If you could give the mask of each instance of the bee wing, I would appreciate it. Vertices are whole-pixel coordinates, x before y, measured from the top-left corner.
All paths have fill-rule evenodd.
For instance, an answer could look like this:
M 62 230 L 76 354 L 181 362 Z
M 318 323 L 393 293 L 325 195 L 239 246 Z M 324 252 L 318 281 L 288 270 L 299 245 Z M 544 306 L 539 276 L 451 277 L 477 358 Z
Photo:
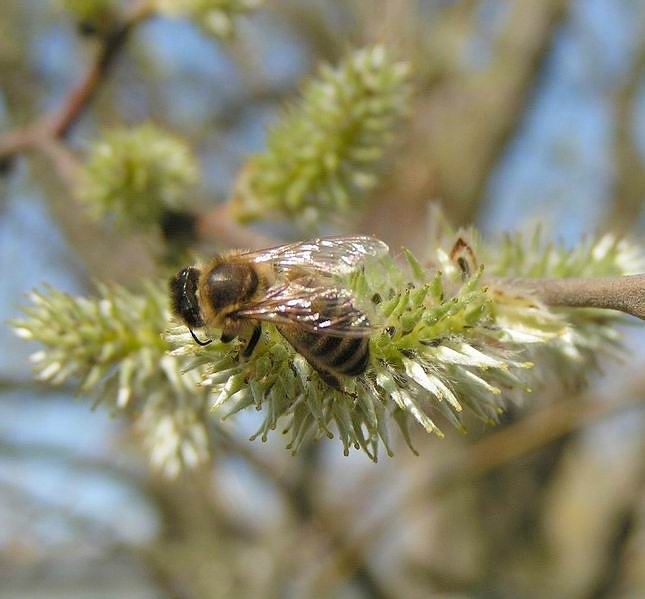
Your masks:
M 235 312 L 236 317 L 250 318 L 273 323 L 279 325 L 297 325 L 309 331 L 341 336 L 360 337 L 368 335 L 374 330 L 365 314 L 354 305 L 354 295 L 347 289 L 330 285 L 317 285 L 313 287 L 296 280 L 280 284 L 269 290 L 263 298 Z M 312 280 L 307 278 L 308 284 Z
M 350 273 L 357 268 L 358 264 L 370 257 L 381 257 L 388 253 L 389 249 L 387 245 L 379 239 L 368 236 L 340 236 L 336 237 L 326 237 L 292 243 L 253 252 L 243 253 L 237 258 L 258 263 L 272 262 L 279 270 L 286 270 L 296 267 L 301 267 L 330 274 L 345 275 Z

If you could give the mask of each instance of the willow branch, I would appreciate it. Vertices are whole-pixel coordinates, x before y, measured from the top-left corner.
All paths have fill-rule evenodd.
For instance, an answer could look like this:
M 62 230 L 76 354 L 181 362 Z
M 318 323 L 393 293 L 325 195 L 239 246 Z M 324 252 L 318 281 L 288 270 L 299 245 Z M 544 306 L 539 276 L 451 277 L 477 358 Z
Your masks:
M 635 226 L 643 209 L 643 189 L 645 189 L 645 164 L 638 147 L 636 128 L 635 107 L 638 101 L 641 84 L 645 75 L 645 28 L 642 27 L 641 41 L 635 52 L 635 57 L 629 73 L 624 83 L 617 91 L 614 102 L 614 131 L 613 148 L 615 171 L 613 201 L 609 207 L 607 217 L 612 229 L 618 231 L 625 231 Z
M 230 247 L 249 249 L 258 249 L 275 245 L 276 240 L 260 234 L 247 227 L 240 224 L 236 221 L 231 212 L 230 202 L 226 202 L 198 215 L 195 222 L 195 237 L 205 243 L 216 241 L 219 244 Z
M 124 46 L 134 28 L 154 13 L 154 3 L 150 0 L 141 0 L 128 12 L 120 26 L 102 39 L 101 46 L 92 64 L 80 83 L 69 92 L 61 109 L 51 116 L 46 116 L 25 128 L 8 133 L 0 138 L 0 162 L 8 161 L 20 153 L 29 150 L 40 150 L 45 142 L 64 138 L 93 100 L 100 85 L 105 79 L 121 50 Z
M 508 427 L 486 437 L 469 447 L 452 462 L 447 464 L 431 477 L 428 496 L 437 497 L 446 493 L 465 480 L 474 480 L 482 477 L 498 468 L 539 450 L 565 436 L 590 426 L 600 420 L 622 411 L 642 407 L 645 398 L 640 391 L 645 381 L 641 377 L 617 393 L 621 398 L 611 402 L 603 397 L 585 397 L 578 400 L 572 399 L 565 402 L 557 402 Z
M 529 293 L 549 306 L 562 307 L 593 308 L 617 310 L 645 320 L 645 274 L 638 275 L 595 278 L 529 279 L 499 279 L 507 285 L 520 291 Z
M 60 138 L 65 136 L 91 102 L 101 82 L 105 78 L 119 53 L 127 41 L 132 30 L 140 23 L 152 15 L 154 8 L 153 2 L 145 0 L 141 2 L 133 8 L 120 27 L 106 37 L 92 65 L 79 85 L 71 91 L 59 113 L 51 119 L 50 126 L 53 137 Z

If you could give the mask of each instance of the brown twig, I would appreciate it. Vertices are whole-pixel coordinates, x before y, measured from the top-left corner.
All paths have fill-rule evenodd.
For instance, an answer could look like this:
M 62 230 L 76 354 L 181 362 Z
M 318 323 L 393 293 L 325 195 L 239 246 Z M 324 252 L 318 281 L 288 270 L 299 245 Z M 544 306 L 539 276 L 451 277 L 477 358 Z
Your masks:
M 123 26 L 107 36 L 99 51 L 95 61 L 91 66 L 84 79 L 71 91 L 62 107 L 57 114 L 53 116 L 46 125 L 52 137 L 61 138 L 66 136 L 79 117 L 89 105 L 97 91 L 100 83 L 112 65 L 119 52 L 126 42 L 133 25 L 127 22 Z
M 632 315 L 645 320 L 645 274 L 638 275 L 595 278 L 573 278 L 551 279 L 546 278 L 532 279 L 500 279 L 504 284 L 520 291 L 529 293 L 550 306 L 609 309 L 616 310 Z
M 25 128 L 7 133 L 0 137 L 0 161 L 6 162 L 10 160 L 20 153 L 33 148 L 38 145 L 38 141 L 43 135 L 43 126 L 39 123 Z
M 275 245 L 276 240 L 260 234 L 238 223 L 231 213 L 230 203 L 227 202 L 216 206 L 198 216 L 195 225 L 196 238 L 205 243 L 213 242 L 230 247 L 249 249 L 258 249 Z
M 154 14 L 155 4 L 150 0 L 141 0 L 127 13 L 118 27 L 103 38 L 95 58 L 80 83 L 69 92 L 60 109 L 52 115 L 46 115 L 27 127 L 0 136 L 0 163 L 7 162 L 23 152 L 38 151 L 49 160 L 58 176 L 67 187 L 75 188 L 80 170 L 78 160 L 68 148 L 60 142 L 70 131 L 90 105 L 98 90 L 136 26 Z M 195 235 L 201 242 L 233 247 L 242 247 L 252 249 L 274 245 L 275 241 L 238 224 L 231 215 L 227 205 L 220 205 L 194 218 Z
M 57 175 L 67 188 L 74 189 L 79 180 L 82 168 L 79 160 L 75 154 L 61 141 L 52 137 L 46 137 L 39 142 L 38 149 L 42 155 L 48 159 Z
M 643 189 L 645 189 L 645 162 L 637 144 L 636 107 L 640 95 L 641 83 L 645 74 L 645 27 L 641 27 L 640 43 L 634 51 L 634 59 L 630 70 L 623 84 L 615 94 L 613 110 L 614 116 L 613 151 L 615 168 L 613 197 L 607 209 L 606 221 L 614 231 L 623 232 L 634 228 L 643 212 Z
M 135 27 L 154 13 L 154 3 L 150 0 L 141 0 L 127 14 L 118 28 L 103 38 L 98 52 L 89 69 L 79 84 L 71 90 L 64 101 L 61 109 L 53 115 L 44 117 L 25 128 L 8 133 L 0 138 L 0 161 L 8 161 L 24 151 L 43 149 L 44 144 L 56 139 L 64 138 L 90 104 L 100 85 L 105 79 L 116 58 Z

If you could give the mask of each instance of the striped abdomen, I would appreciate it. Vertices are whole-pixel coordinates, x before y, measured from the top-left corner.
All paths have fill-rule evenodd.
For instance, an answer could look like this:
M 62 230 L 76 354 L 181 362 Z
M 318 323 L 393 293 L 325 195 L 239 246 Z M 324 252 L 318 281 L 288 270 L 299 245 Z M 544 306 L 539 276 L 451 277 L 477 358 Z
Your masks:
M 278 330 L 301 355 L 306 358 L 312 367 L 318 371 L 326 382 L 337 388 L 339 386 L 336 376 L 340 375 L 349 376 L 357 376 L 365 372 L 369 361 L 369 336 L 353 337 L 342 337 L 306 331 L 296 325 L 292 326 L 277 326 Z

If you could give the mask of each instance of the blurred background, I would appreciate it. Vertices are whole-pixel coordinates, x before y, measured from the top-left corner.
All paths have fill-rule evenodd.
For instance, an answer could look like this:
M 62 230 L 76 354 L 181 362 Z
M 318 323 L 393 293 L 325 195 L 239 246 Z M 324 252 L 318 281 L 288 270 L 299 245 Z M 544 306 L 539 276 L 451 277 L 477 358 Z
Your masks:
M 340 597 L 345 598 L 500 597 L 645 597 L 645 413 L 639 408 L 584 413 L 583 407 L 645 393 L 645 333 L 637 325 L 623 330 L 628 351 L 622 363 L 603 363 L 587 389 L 548 388 L 509 411 L 498 428 L 472 422 L 468 436 L 451 430 L 443 440 L 415 431 L 416 457 L 398 440 L 394 458 L 383 457 L 376 465 L 358 451 L 344 458 L 338 441 L 320 442 L 293 458 L 278 433 L 264 443 L 246 440 L 257 426 L 257 414 L 238 414 L 227 442 L 215 450 L 213 466 L 169 481 L 152 471 L 127 422 L 79 398 L 65 386 L 55 389 L 34 383 L 27 357 L 37 347 L 16 339 L 7 326 L 0 326 L 0 597 L 188 597 Z M 248 153 L 263 150 L 267 128 L 322 60 L 335 64 L 352 48 L 383 41 L 413 65 L 415 93 L 410 118 L 355 231 L 374 233 L 396 248 L 403 244 L 422 252 L 429 228 L 429 201 L 439 202 L 451 223 L 476 225 L 489 237 L 544 221 L 549 236 L 571 246 L 589 234 L 613 230 L 642 241 L 645 221 L 645 4 L 639 0 L 270 0 L 237 23 L 237 36 L 223 44 L 188 21 L 153 18 L 139 25 L 65 143 L 81 155 L 103 129 L 152 121 L 183 137 L 200 158 L 201 182 L 192 200 L 196 210 L 208 210 L 225 200 Z M 80 215 L 60 163 L 33 155 L 2 164 L 0 183 L 0 321 L 16 317 L 26 292 L 44 282 L 73 293 L 89 293 L 95 277 L 132 285 L 151 273 L 157 239 L 94 230 Z M 81 80 L 100 42 L 79 32 L 78 22 L 55 1 L 4 0 L 0 15 L 0 137 L 60 108 L 70 89 Z M 278 236 L 295 234 L 275 226 L 254 231 Z M 579 400 L 579 415 L 561 405 Z M 210 245 L 227 245 L 228 239 L 210 238 Z

